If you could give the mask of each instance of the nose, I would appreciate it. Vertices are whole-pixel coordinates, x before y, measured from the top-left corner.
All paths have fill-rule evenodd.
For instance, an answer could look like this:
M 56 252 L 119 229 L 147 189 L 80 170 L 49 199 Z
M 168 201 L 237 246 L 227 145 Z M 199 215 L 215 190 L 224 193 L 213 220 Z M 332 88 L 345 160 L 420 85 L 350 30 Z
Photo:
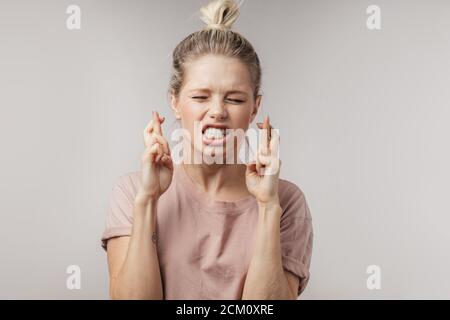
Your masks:
M 216 101 L 212 102 L 209 113 L 209 116 L 217 121 L 223 120 L 227 118 L 228 115 L 227 112 L 226 108 L 223 102 L 221 101 Z

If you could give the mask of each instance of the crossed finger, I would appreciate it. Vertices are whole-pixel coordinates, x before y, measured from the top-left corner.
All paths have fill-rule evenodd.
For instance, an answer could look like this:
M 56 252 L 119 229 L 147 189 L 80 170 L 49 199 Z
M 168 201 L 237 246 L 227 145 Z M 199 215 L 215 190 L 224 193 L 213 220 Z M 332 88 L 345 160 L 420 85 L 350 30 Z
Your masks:
M 159 114 L 155 118 L 155 112 L 153 112 L 153 119 L 149 121 L 143 132 L 144 142 L 146 146 L 146 147 L 150 145 L 150 138 L 155 131 L 156 133 L 156 130 L 159 130 L 159 136 L 160 134 L 162 137 L 161 131 L 161 125 L 164 121 L 165 119 L 164 117 L 160 117 Z M 156 124 L 159 128 L 155 130 L 155 129 Z
M 269 155 L 271 150 L 271 146 L 272 134 L 271 132 L 273 128 L 270 123 L 270 120 L 268 116 L 264 119 L 264 123 L 257 123 L 259 129 L 262 129 L 262 139 L 260 140 L 259 147 L 261 151 L 261 153 L 265 155 Z
M 160 116 L 158 112 L 153 111 L 153 116 L 154 126 L 153 131 L 157 134 L 161 135 L 162 137 L 162 130 L 161 125 L 165 118 Z
M 163 138 L 161 124 L 164 122 L 165 118 L 160 116 L 158 112 L 152 111 L 152 119 L 147 125 L 143 132 L 145 145 L 148 149 L 152 149 L 156 153 L 155 162 L 159 162 L 161 159 L 164 163 L 170 161 L 170 150 L 167 141 Z
M 269 117 L 267 116 L 262 123 L 258 123 L 258 128 L 262 130 L 261 138 L 259 144 L 259 150 L 257 156 L 256 167 L 258 171 L 263 168 L 272 167 L 272 165 L 276 165 L 279 158 L 279 135 L 278 130 L 273 128 L 273 127 L 270 123 Z

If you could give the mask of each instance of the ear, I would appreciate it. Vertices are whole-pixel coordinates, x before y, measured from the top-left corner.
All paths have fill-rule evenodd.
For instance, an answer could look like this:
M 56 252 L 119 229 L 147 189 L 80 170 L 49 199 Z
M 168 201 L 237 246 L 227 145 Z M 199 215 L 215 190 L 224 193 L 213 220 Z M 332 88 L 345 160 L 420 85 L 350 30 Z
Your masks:
M 260 106 L 262 95 L 258 95 L 256 98 L 256 99 L 253 110 L 252 111 L 250 119 L 250 123 L 252 123 L 254 120 L 260 107 Z
M 178 100 L 174 93 L 172 91 L 171 96 L 171 107 L 174 113 L 176 119 L 181 119 L 181 114 L 178 105 Z

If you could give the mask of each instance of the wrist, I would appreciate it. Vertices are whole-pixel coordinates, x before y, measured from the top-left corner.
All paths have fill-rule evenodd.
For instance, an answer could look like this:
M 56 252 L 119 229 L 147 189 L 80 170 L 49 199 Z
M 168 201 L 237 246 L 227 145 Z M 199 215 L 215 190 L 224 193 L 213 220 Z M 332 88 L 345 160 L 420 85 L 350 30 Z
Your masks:
M 147 226 L 154 226 L 156 223 L 158 199 L 146 198 L 140 199 L 136 197 L 134 205 L 134 225 Z
M 265 201 L 257 200 L 258 206 L 261 207 L 272 208 L 281 207 L 280 203 L 279 198 L 277 195 L 276 197 L 269 199 Z
M 147 207 L 149 205 L 157 204 L 157 203 L 159 199 L 159 195 L 158 197 L 152 196 L 148 194 L 141 190 L 139 190 L 135 197 L 134 202 L 135 206 Z
M 278 199 L 274 199 L 274 200 L 262 202 L 263 201 L 258 201 L 258 206 L 260 215 L 270 214 L 270 215 L 278 217 L 281 217 L 282 211 L 282 209 L 280 203 Z

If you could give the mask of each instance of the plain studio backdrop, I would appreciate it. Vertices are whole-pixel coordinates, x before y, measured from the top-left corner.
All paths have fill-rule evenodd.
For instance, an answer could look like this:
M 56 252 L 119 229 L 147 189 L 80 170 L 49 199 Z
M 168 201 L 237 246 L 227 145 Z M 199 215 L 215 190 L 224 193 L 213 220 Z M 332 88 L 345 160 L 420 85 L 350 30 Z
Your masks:
M 312 212 L 315 235 L 310 281 L 302 299 L 384 299 L 450 298 L 450 233 L 449 170 L 450 102 L 450 2 L 445 0 L 307 1 L 292 0 L 278 1 L 245 0 L 234 28 L 248 38 L 259 54 L 263 68 L 263 100 L 258 121 L 268 114 L 281 135 L 282 177 L 296 183 L 305 193 Z M 169 80 L 172 49 L 186 36 L 203 27 L 196 12 L 208 1 L 137 1 L 103 0 L 45 1 L 1 0 L 0 5 L 0 130 L 1 148 L 0 185 L 1 191 L 0 298 L 49 299 L 108 299 L 108 276 L 106 256 L 100 245 L 110 192 L 117 176 L 139 169 L 143 143 L 141 133 L 155 109 L 168 118 L 163 128 L 167 136 L 176 127 L 166 95 Z M 381 8 L 381 30 L 369 30 L 366 25 L 368 6 L 375 4 Z M 81 30 L 68 30 L 66 8 L 77 4 L 81 10 Z M 69 290 L 66 285 L 69 265 L 78 265 L 81 271 L 81 290 Z M 381 289 L 369 290 L 367 267 L 377 265 L 381 271 Z

